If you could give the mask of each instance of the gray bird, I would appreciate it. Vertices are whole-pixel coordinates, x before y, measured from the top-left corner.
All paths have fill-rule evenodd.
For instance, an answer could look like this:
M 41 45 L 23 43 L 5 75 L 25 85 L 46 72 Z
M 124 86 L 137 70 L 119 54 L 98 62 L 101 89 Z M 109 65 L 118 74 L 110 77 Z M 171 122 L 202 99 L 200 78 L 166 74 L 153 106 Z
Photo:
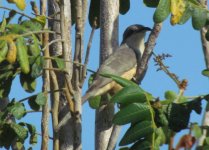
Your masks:
M 145 27 L 141 25 L 136 24 L 128 27 L 125 31 L 123 35 L 123 40 L 119 48 L 116 49 L 103 63 L 98 70 L 97 74 L 93 82 L 90 86 L 86 93 L 82 98 L 82 104 L 90 98 L 100 95 L 102 95 L 108 92 L 115 93 L 122 88 L 121 86 L 116 83 L 111 79 L 103 77 L 98 74 L 102 73 L 106 73 L 116 75 L 127 79 L 130 80 L 134 77 L 136 73 L 137 61 L 139 59 L 141 59 L 141 55 L 143 54 L 145 47 L 145 43 L 144 38 L 147 31 L 151 31 L 150 27 Z

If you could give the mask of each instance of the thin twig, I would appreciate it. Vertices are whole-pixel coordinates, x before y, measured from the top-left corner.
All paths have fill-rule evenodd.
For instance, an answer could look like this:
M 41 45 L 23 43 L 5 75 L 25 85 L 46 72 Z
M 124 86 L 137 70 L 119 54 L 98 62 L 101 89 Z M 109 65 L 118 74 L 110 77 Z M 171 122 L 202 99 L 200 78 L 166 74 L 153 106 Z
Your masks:
M 42 52 L 43 51 L 49 47 L 51 45 L 57 42 L 64 42 L 64 40 L 62 39 L 56 39 L 51 41 L 46 45 L 44 46 L 46 47 L 42 48 Z
M 46 19 L 55 21 L 60 22 L 60 20 L 58 19 L 53 18 L 48 16 L 44 16 L 46 17 Z M 41 16 L 41 15 L 33 13 L 32 14 L 36 16 Z
M 33 97 L 38 95 L 38 94 L 43 92 L 39 92 L 39 93 L 29 96 L 18 101 L 19 102 L 24 102 L 24 101 L 29 99 Z M 64 88 L 60 89 L 51 91 L 46 92 L 48 93 L 59 92 L 64 90 Z
M 162 70 L 176 83 L 179 88 L 181 82 L 178 80 L 175 74 L 170 72 L 166 66 L 164 64 L 160 58 L 161 57 L 159 57 L 153 52 L 152 52 L 155 58 L 155 60 L 159 66 L 161 70 Z
M 53 140 L 53 137 L 48 136 L 49 139 L 52 140 Z M 37 135 L 42 136 L 42 134 L 40 133 L 36 133 Z
M 30 19 L 35 19 L 26 14 L 13 9 L 2 6 L 0 6 L 0 9 L 6 9 L 4 10 L 14 11 L 16 13 L 26 17 Z

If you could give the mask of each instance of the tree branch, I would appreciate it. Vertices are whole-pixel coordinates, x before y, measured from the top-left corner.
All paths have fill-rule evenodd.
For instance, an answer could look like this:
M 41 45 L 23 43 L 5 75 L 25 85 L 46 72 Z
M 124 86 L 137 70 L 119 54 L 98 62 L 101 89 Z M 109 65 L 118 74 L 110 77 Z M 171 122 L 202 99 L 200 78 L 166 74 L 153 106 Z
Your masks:
M 155 46 L 156 42 L 156 41 L 161 30 L 162 24 L 163 23 L 158 23 L 160 24 L 154 24 L 154 26 L 149 36 L 144 52 L 141 59 L 139 59 L 137 66 L 137 70 L 136 74 L 135 79 L 137 83 L 141 83 L 142 79 L 143 79 L 147 69 L 148 63 L 149 60 L 151 56 Z

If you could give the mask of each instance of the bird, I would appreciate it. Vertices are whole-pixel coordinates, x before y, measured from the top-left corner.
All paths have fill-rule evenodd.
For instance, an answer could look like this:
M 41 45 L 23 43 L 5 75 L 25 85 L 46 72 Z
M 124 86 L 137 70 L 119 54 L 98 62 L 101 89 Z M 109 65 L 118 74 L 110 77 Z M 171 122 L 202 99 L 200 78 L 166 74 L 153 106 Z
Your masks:
M 85 94 L 82 98 L 82 103 L 84 103 L 89 99 L 97 96 L 102 95 L 108 92 L 113 93 L 115 93 L 121 89 L 122 87 L 113 81 L 112 79 L 104 77 L 99 74 L 103 73 L 106 73 L 122 77 L 127 79 L 130 80 L 135 76 L 137 68 L 137 63 L 139 58 L 140 60 L 145 48 L 145 41 L 144 39 L 147 31 L 151 31 L 151 28 L 143 26 L 144 25 L 135 24 L 128 27 L 127 27 L 123 34 L 123 39 L 121 44 L 100 66 L 92 83 L 89 87 Z

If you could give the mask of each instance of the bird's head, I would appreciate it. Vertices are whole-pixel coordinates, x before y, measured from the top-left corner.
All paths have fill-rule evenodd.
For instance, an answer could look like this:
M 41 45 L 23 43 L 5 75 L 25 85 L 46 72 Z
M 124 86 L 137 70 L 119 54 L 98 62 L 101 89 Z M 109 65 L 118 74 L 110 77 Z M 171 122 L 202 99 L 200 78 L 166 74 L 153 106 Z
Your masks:
M 144 38 L 147 31 L 151 31 L 152 30 L 148 27 L 146 27 L 142 25 L 134 24 L 136 25 L 132 25 L 128 27 L 125 31 L 123 35 L 123 39 L 122 44 L 126 44 L 131 48 L 137 51 L 140 51 L 141 55 L 143 52 L 145 47 L 144 42 Z

